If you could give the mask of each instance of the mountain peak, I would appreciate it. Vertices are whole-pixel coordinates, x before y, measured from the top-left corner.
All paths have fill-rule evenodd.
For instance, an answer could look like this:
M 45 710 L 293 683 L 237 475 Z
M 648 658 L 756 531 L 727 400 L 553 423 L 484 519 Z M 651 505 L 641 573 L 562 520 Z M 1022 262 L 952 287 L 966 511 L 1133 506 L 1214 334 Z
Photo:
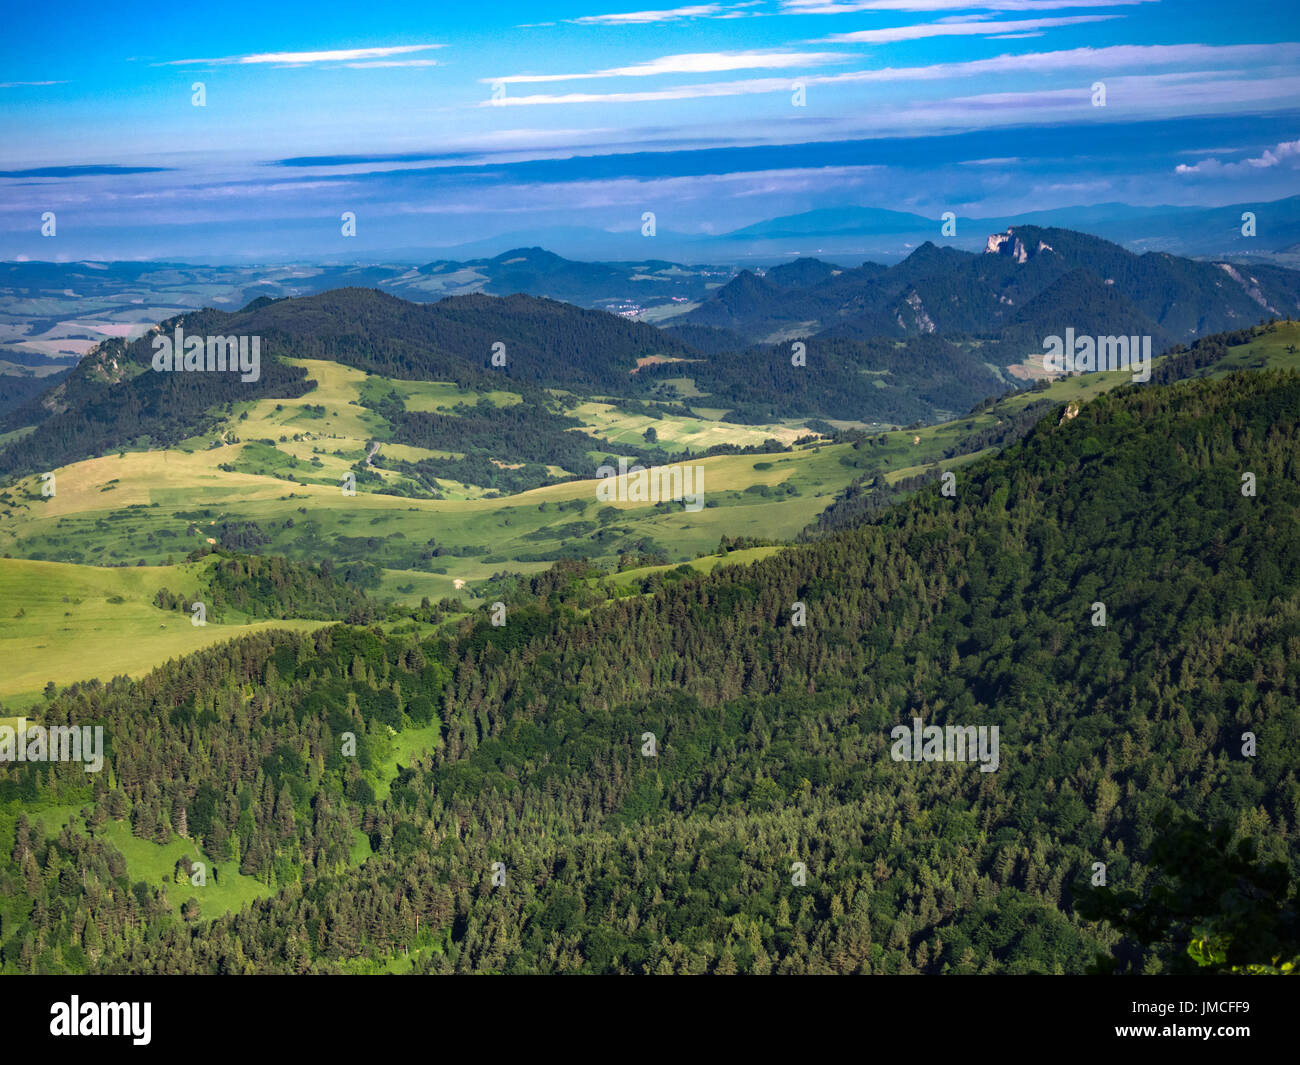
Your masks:
M 765 277 L 770 282 L 783 288 L 806 287 L 827 280 L 840 272 L 839 268 L 815 258 L 798 258 L 792 261 L 775 266 L 767 271 Z
M 1007 255 L 1022 263 L 1027 260 L 1028 254 L 1022 241 L 1015 234 L 1014 227 L 1009 227 L 1005 233 L 996 233 L 989 236 L 986 241 L 985 254 L 996 254 Z
M 899 278 L 915 278 L 930 273 L 940 273 L 961 269 L 972 257 L 970 253 L 955 248 L 936 245 L 933 241 L 926 240 L 912 251 L 903 261 L 892 268 L 893 275 Z
M 989 236 L 986 243 L 985 253 L 1006 255 L 1012 257 L 1019 263 L 1024 263 L 1030 258 L 1043 252 L 1051 252 L 1055 255 L 1055 248 L 1040 236 L 1044 232 L 1036 227 L 1020 227 L 1010 226 L 1005 233 L 996 233 Z
M 520 261 L 527 261 L 533 264 L 542 263 L 552 263 L 563 261 L 562 257 L 539 246 L 521 247 L 509 250 L 493 258 L 493 262 L 504 264 Z

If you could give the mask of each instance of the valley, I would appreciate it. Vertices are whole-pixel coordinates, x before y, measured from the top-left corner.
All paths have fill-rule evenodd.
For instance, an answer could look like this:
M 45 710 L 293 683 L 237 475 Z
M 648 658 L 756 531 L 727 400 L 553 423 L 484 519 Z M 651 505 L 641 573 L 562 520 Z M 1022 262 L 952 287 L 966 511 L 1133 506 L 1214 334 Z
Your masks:
M 103 341 L 39 400 L 11 410 L 0 444 L 0 704 L 5 723 L 56 721 L 88 707 L 109 726 L 112 778 L 0 773 L 0 837 L 84 858 L 133 882 L 138 916 L 164 937 L 149 945 L 118 930 L 76 946 L 121 957 L 223 972 L 280 964 L 231 948 L 231 924 L 282 913 L 306 871 L 352 908 L 384 886 L 409 899 L 412 883 L 436 883 L 420 933 L 390 920 L 366 947 L 337 927 L 293 963 L 344 972 L 502 971 L 531 964 L 542 925 L 563 920 L 584 942 L 585 967 L 691 971 L 698 957 L 760 973 L 783 951 L 787 969 L 1045 971 L 1040 947 L 1011 914 L 1053 929 L 1055 966 L 1076 970 L 1115 938 L 1059 911 L 1063 872 L 1045 882 L 1037 852 L 1050 845 L 1080 862 L 1079 841 L 1009 824 L 1010 810 L 988 786 L 887 776 L 889 765 L 831 753 L 853 736 L 874 750 L 891 722 L 978 704 L 1004 737 L 982 771 L 1034 791 L 1024 754 L 1063 742 L 1040 722 L 1043 693 L 1022 664 L 1057 673 L 1073 700 L 1090 698 L 1087 671 L 1151 641 L 1128 626 L 1155 593 L 1143 582 L 1113 584 L 1108 599 L 1122 634 L 1103 651 L 1077 639 L 1062 588 L 1096 584 L 1039 559 L 1051 608 L 1005 563 L 1028 549 L 997 515 L 1015 484 L 1055 482 L 1053 500 L 1100 513 L 1141 478 L 1084 472 L 1103 450 L 1117 467 L 1156 461 L 1172 485 L 1187 478 L 1157 434 L 1208 432 L 1200 405 L 1264 404 L 1288 433 L 1300 325 L 1287 319 L 1165 346 L 1142 385 L 1128 372 L 1024 372 L 1025 320 L 975 336 L 926 308 L 939 282 L 913 281 L 894 337 L 834 310 L 843 274 L 808 262 L 748 291 L 765 296 L 748 311 L 723 288 L 680 309 L 730 307 L 726 327 L 690 321 L 663 331 L 521 296 L 419 307 L 359 288 L 187 314 L 159 325 L 197 335 L 257 330 L 266 338 L 260 380 L 159 380 L 148 372 L 149 334 Z M 702 846 L 753 884 L 743 939 L 723 949 L 652 905 L 652 928 L 680 942 L 678 961 L 659 957 L 629 914 L 618 937 L 578 919 L 567 900 L 590 884 L 550 888 L 531 941 L 506 958 L 455 933 L 467 868 L 492 861 L 501 801 L 552 811 L 508 834 L 522 873 L 614 846 Z M 896 901 L 935 875 L 911 850 L 933 822 L 981 858 L 959 860 L 961 904 L 924 900 L 916 933 L 868 943 L 865 928 L 909 921 Z M 853 839 L 850 862 L 829 866 L 797 913 L 760 887 L 790 832 L 810 840 L 812 858 Z M 996 584 L 1040 613 L 1058 664 L 1017 643 L 991 607 L 956 594 L 969 578 L 976 597 Z M 702 478 L 700 496 L 644 500 L 601 475 L 641 464 L 651 476 L 687 464 Z M 924 249 L 903 271 L 1038 270 L 1040 294 L 1073 275 L 1054 264 L 976 262 Z M 994 946 L 982 937 L 979 877 L 994 877 L 1004 898 Z M 854 956 L 815 962 L 815 927 L 830 919 Z M 655 769 L 630 761 L 623 735 L 654 735 L 664 754 Z M 1090 846 L 1114 847 L 1129 830 L 1110 816 L 1089 829 Z M 254 761 L 258 768 L 224 777 L 209 764 L 208 748 Z M 1069 300 L 1036 317 L 1044 326 L 1089 305 L 1076 276 Z M 1254 435 L 1250 462 L 1277 477 L 1277 445 Z M 661 890 L 684 875 L 719 905 L 717 879 L 659 868 Z M 185 768 L 165 787 L 141 767 L 158 757 Z M 1041 800 L 1075 821 L 1070 792 L 1052 789 Z M 474 831 L 448 835 L 447 818 L 472 807 Z M 1231 788 L 1267 800 L 1248 774 L 1230 769 Z M 1080 553 L 1084 528 L 1052 522 Z M 992 845 L 965 808 L 1000 826 Z M 808 363 L 791 362 L 788 338 L 802 336 Z M 593 774 L 609 791 L 595 801 L 580 782 Z M 1288 795 L 1269 756 L 1270 795 Z M 650 635 L 650 648 L 624 645 L 630 631 Z M 935 652 L 963 679 L 934 673 Z M 1286 492 L 1268 513 L 1287 522 Z M 1222 505 L 1186 483 L 1208 511 Z M 1124 522 L 1148 521 L 1128 500 Z M 883 891 L 866 903 L 858 880 Z
M 508 406 L 522 402 L 517 392 L 469 392 L 453 384 L 388 379 L 320 360 L 298 360 L 316 386 L 299 398 L 238 403 L 206 434 L 164 451 L 129 451 L 56 468 L 57 495 L 44 498 L 37 477 L 18 479 L 0 494 L 0 600 L 24 611 L 23 619 L 0 618 L 0 647 L 15 664 L 0 683 L 0 704 L 30 705 L 49 681 L 63 684 L 113 673 L 136 675 L 170 658 L 272 624 L 248 619 L 198 628 L 151 603 L 160 586 L 179 591 L 203 564 L 184 561 L 192 552 L 220 548 L 311 561 L 327 555 L 338 562 L 371 562 L 382 568 L 376 597 L 412 608 L 422 600 L 457 599 L 471 609 L 490 601 L 504 574 L 539 574 L 560 559 L 587 558 L 621 586 L 684 563 L 711 568 L 721 538 L 792 542 L 855 482 L 894 485 L 952 470 L 993 452 L 980 441 L 1033 404 L 1078 405 L 1132 381 L 1126 372 L 1090 373 L 1055 379 L 1042 390 L 1015 392 L 966 417 L 908 430 L 873 432 L 864 444 L 807 441 L 788 451 L 692 458 L 705 471 L 705 508 L 692 513 L 679 504 L 644 505 L 624 500 L 598 501 L 598 481 L 586 477 L 507 495 L 475 485 L 440 481 L 442 499 L 408 498 L 362 483 L 354 497 L 342 494 L 338 479 L 365 458 L 368 440 L 379 443 L 379 453 L 414 458 L 420 449 L 379 441 L 388 428 L 361 400 L 398 391 L 411 409 L 452 411 L 458 404 Z M 588 402 L 572 409 L 618 455 L 653 425 L 687 454 L 694 439 L 745 446 L 805 430 L 623 413 L 615 403 Z M 1265 368 L 1300 369 L 1300 325 L 1285 325 L 1228 350 L 1210 372 Z M 732 563 L 778 550 L 768 547 L 733 553 Z M 384 485 L 398 480 L 380 461 L 375 474 Z M 295 619 L 282 624 L 309 630 L 320 623 Z M 641 556 L 663 559 L 650 567 L 635 565 Z
M 428 996 L 472 985 L 293 979 L 305 976 L 865 976 L 886 1017 L 987 1017 L 1043 1053 L 1186 1042 L 1274 1057 L 1296 1042 L 1285 982 L 1179 978 L 1300 975 L 1300 42 L 1300 8 L 1283 0 L 743 0 L 681 5 L 505 4 L 75 7 L 7 6 L 0 178 L 0 976 L 64 978 L 7 982 L 6 1050 L 146 1048 L 192 1056 L 209 1015 L 273 1055 L 374 1053 L 376 1024 L 428 1013 Z M 971 1024 L 924 1027 L 927 1052 L 969 1054 Z

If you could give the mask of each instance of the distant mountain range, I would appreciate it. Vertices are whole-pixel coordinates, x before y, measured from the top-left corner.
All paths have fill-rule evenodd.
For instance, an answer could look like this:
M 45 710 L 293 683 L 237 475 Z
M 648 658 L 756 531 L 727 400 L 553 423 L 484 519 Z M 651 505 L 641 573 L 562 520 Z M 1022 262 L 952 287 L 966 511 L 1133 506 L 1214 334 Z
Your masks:
M 710 247 L 730 250 L 740 244 L 748 249 L 743 258 L 771 258 L 794 252 L 803 255 L 863 254 L 888 260 L 899 258 L 925 240 L 939 240 L 967 250 L 978 250 L 988 233 L 1024 225 L 1080 230 L 1107 239 L 1134 251 L 1159 250 L 1185 256 L 1277 258 L 1294 263 L 1300 260 L 1300 195 L 1268 203 L 1243 203 L 1210 208 L 1195 206 L 1137 206 L 1121 203 L 1069 207 L 1001 216 L 955 214 L 955 234 L 942 235 L 941 220 L 915 214 L 853 205 L 821 209 L 761 222 L 709 240 Z M 1254 236 L 1243 235 L 1243 214 L 1254 215 Z
M 808 288 L 838 271 L 850 273 L 841 285 L 871 277 L 911 259 L 895 279 L 929 261 L 936 241 L 957 252 L 982 253 L 990 234 L 1026 227 L 1082 230 L 1111 243 L 1103 258 L 1122 250 L 1229 260 L 1266 283 L 1270 266 L 1300 267 L 1300 200 L 1299 196 L 1271 203 L 1213 208 L 1168 207 L 1150 208 L 1108 204 L 1031 213 L 1017 218 L 956 218 L 956 235 L 943 236 L 938 220 L 902 212 L 855 206 L 823 209 L 762 222 L 720 237 L 626 237 L 576 229 L 545 232 L 549 247 L 523 245 L 475 258 L 440 258 L 420 264 L 302 264 L 247 266 L 125 262 L 60 264 L 36 262 L 0 263 L 0 377 L 36 377 L 68 367 L 98 342 L 113 336 L 135 337 L 160 320 L 200 308 L 237 309 L 259 297 L 303 296 L 344 287 L 374 287 L 420 303 L 479 291 L 492 295 L 529 294 L 658 323 L 728 325 L 717 308 L 684 318 L 747 268 L 782 288 Z M 1256 237 L 1242 236 L 1242 214 L 1254 214 Z M 1191 322 L 1172 326 L 1172 336 L 1205 329 Z M 603 257 L 590 261 L 570 258 L 585 248 Z M 0 412 L 13 397 L 24 388 L 0 393 Z M 1167 313 L 1147 313 L 1165 329 Z M 990 319 L 980 311 L 972 325 L 980 327 Z M 663 255 L 672 247 L 680 253 L 677 262 Z M 732 289 L 726 298 L 740 299 L 740 289 Z M 480 243 L 499 249 L 500 239 Z M 762 286 L 748 298 L 762 299 Z M 661 257 L 644 257 L 651 247 Z M 1216 323 L 1232 328 L 1230 317 Z
M 947 417 L 1043 372 L 1029 360 L 1043 353 L 1043 338 L 1057 334 L 1150 336 L 1153 355 L 1202 337 L 1300 313 L 1300 272 L 1270 265 L 1203 262 L 1154 251 L 1139 255 L 1101 238 L 1068 230 L 1019 225 L 988 236 L 980 253 L 924 243 L 898 264 L 845 267 L 805 258 L 760 273 L 744 270 L 723 285 L 669 263 L 577 263 L 538 249 L 523 249 L 472 264 L 440 262 L 385 278 L 375 268 L 324 269 L 306 277 L 284 276 L 251 290 L 326 283 L 352 276 L 430 300 L 430 285 L 465 292 L 422 304 L 357 284 L 301 297 L 258 296 L 240 310 L 190 310 L 161 323 L 165 333 L 261 337 L 264 368 L 251 386 L 228 374 L 151 374 L 151 337 L 109 337 L 48 391 L 34 396 L 32 382 L 12 391 L 0 432 L 36 428 L 0 451 L 0 472 L 13 472 L 119 447 L 172 443 L 201 431 L 213 407 L 238 399 L 302 395 L 313 387 L 302 370 L 278 357 L 328 359 L 388 377 L 455 382 L 490 392 L 505 383 L 547 405 L 543 389 L 674 403 L 691 396 L 735 422 L 760 425 L 797 417 L 898 424 Z M 620 285 L 641 285 L 661 298 L 677 289 L 694 296 L 658 306 L 659 329 L 644 321 L 517 292 L 494 299 L 485 292 L 534 287 L 587 297 Z M 791 361 L 795 341 L 805 344 L 806 363 Z M 502 367 L 490 362 L 498 344 L 507 357 Z M 138 276 L 115 299 L 141 290 Z
M 1161 250 L 1185 256 L 1222 256 L 1262 258 L 1300 266 L 1300 195 L 1270 202 L 1232 204 L 1215 207 L 1180 205 L 1135 205 L 1117 202 L 1072 206 L 1007 215 L 976 214 L 955 210 L 955 232 L 945 232 L 941 217 L 847 203 L 765 220 L 721 234 L 684 234 L 661 226 L 654 237 L 642 236 L 638 230 L 614 233 L 578 225 L 517 230 L 432 252 L 448 259 L 488 259 L 503 247 L 541 246 L 566 257 L 604 261 L 641 260 L 650 257 L 693 263 L 769 264 L 801 256 L 837 256 L 849 262 L 866 258 L 894 263 L 928 240 L 940 241 L 968 250 L 979 250 L 988 233 L 1019 225 L 1074 229 L 1098 235 L 1134 251 Z M 1254 235 L 1243 234 L 1243 215 L 1248 212 L 1255 217 Z M 424 258 L 419 249 L 408 249 L 394 258 Z
M 745 270 L 699 306 L 667 323 L 670 331 L 698 346 L 745 345 L 820 333 L 843 337 L 902 337 L 931 334 L 987 337 L 1016 349 L 1041 352 L 1041 338 L 1072 325 L 1079 333 L 1150 335 L 1157 347 L 1190 342 L 1209 333 L 1238 329 L 1263 317 L 1293 315 L 1300 311 L 1300 273 L 1272 265 L 1201 262 L 1154 251 L 1139 255 L 1108 241 L 1069 230 L 1020 225 L 985 238 L 983 251 L 975 253 L 925 242 L 903 261 L 889 268 L 872 262 L 843 270 L 817 259 L 802 259 L 760 274 Z M 701 329 L 721 331 L 711 343 Z M 1019 361 L 1013 349 L 1002 362 Z
M 667 312 L 697 302 L 735 276 L 735 267 L 689 267 L 661 260 L 641 260 L 612 263 L 574 261 L 536 247 L 513 249 L 489 258 L 461 261 L 441 260 L 418 266 L 325 264 L 262 266 L 206 266 L 170 263 L 0 263 L 0 377 L 36 377 L 71 366 L 98 342 L 115 337 L 135 338 L 159 321 L 204 308 L 238 310 L 260 297 L 299 297 L 347 287 L 378 288 L 415 302 L 433 302 L 449 296 L 482 292 L 493 295 L 528 294 L 639 318 L 660 308 Z

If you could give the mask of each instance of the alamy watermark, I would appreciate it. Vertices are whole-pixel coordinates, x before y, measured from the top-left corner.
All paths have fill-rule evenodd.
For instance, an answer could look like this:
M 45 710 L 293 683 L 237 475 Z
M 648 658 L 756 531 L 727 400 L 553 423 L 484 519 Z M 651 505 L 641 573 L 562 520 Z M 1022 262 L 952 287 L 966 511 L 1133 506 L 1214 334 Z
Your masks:
M 607 465 L 600 466 L 597 471 L 599 482 L 596 487 L 597 502 L 610 503 L 615 502 L 652 503 L 679 501 L 684 503 L 684 509 L 695 513 L 703 508 L 703 465 L 680 465 L 656 467 L 648 469 L 639 465 L 629 467 L 626 458 L 620 458 L 618 468 Z
M 260 336 L 185 336 L 181 327 L 177 325 L 172 338 L 160 333 L 152 342 L 154 352 L 152 364 L 154 370 L 160 372 L 202 371 L 215 372 L 238 371 L 242 382 L 254 382 L 260 378 Z
M 1150 380 L 1151 336 L 1076 336 L 1074 328 L 1066 328 L 1064 339 L 1056 335 L 1046 337 L 1042 343 L 1045 350 L 1043 365 L 1046 371 L 1056 373 L 1084 372 L 1133 369 L 1133 382 L 1146 382 Z
M 51 1019 L 49 1027 L 50 1034 L 57 1037 L 66 1036 L 82 1037 L 91 1036 L 132 1037 L 132 1044 L 139 1046 L 148 1045 L 151 1040 L 151 1002 L 81 1002 L 78 995 L 72 995 L 69 1002 L 59 1001 L 50 1006 Z
M 900 725 L 893 728 L 890 735 L 895 742 L 891 750 L 891 758 L 896 761 L 980 761 L 980 773 L 995 772 L 1000 766 L 999 741 L 999 726 L 950 725 L 943 727 L 936 725 L 924 726 L 921 718 L 913 718 L 912 726 Z
M 103 768 L 103 726 L 27 726 L 27 718 L 17 718 L 18 725 L 0 725 L 0 763 L 83 762 L 85 772 L 99 772 Z

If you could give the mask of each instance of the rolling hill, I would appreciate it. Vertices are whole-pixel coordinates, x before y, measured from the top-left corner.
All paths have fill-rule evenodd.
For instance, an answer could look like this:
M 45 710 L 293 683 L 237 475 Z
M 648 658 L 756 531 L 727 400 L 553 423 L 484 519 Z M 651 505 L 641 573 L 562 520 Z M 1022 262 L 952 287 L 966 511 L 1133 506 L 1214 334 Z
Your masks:
M 0 699 L 34 701 L 47 680 L 63 685 L 112 672 L 136 673 L 176 655 L 266 624 L 267 617 L 320 617 L 319 613 L 286 604 L 317 601 L 311 577 L 294 598 L 253 591 L 257 612 L 232 608 L 203 628 L 190 627 L 186 614 L 158 606 L 159 590 L 217 603 L 209 574 L 215 557 L 186 562 L 187 555 L 217 548 L 317 565 L 326 558 L 348 582 L 353 568 L 379 567 L 372 595 L 412 608 L 422 600 L 462 599 L 472 607 L 506 594 L 512 574 L 536 575 L 560 561 L 586 559 L 618 586 L 651 588 L 654 574 L 670 577 L 682 562 L 703 570 L 717 565 L 720 541 L 766 544 L 727 555 L 731 563 L 768 556 L 796 539 L 815 539 L 879 513 L 939 478 L 1013 443 L 1039 423 L 1131 383 L 1126 372 L 1077 374 L 1006 396 L 955 420 L 906 431 L 850 430 L 837 443 L 809 442 L 788 451 L 711 456 L 695 460 L 703 470 L 706 507 L 693 513 L 676 506 L 596 503 L 594 481 L 581 480 L 499 497 L 447 487 L 445 500 L 416 500 L 364 490 L 346 497 L 337 488 L 337 473 L 350 463 L 327 453 L 321 470 L 311 466 L 316 436 L 347 444 L 355 461 L 372 429 L 355 423 L 349 399 L 375 388 L 405 387 L 409 405 L 446 410 L 461 400 L 457 393 L 418 382 L 377 379 L 336 365 L 303 361 L 324 393 L 285 403 L 262 400 L 241 405 L 250 417 L 229 419 L 250 433 L 302 437 L 272 448 L 287 465 L 259 469 L 263 445 L 250 457 L 250 444 L 114 455 L 58 469 L 58 495 L 42 498 L 36 479 L 23 480 L 0 495 L 0 597 L 21 617 L 0 617 L 0 646 L 19 664 L 0 687 Z M 1153 383 L 1268 368 L 1300 370 L 1300 325 L 1282 325 L 1250 335 L 1206 339 L 1188 352 L 1156 361 Z M 314 398 L 327 404 L 324 417 L 306 416 Z M 224 589 L 219 601 L 236 603 L 247 593 Z M 622 430 L 638 440 L 644 417 Z M 347 617 L 355 602 L 330 616 Z
M 1019 443 L 960 469 L 955 497 L 930 488 L 881 514 L 769 556 L 664 583 L 646 594 L 600 596 L 577 570 L 511 595 L 507 623 L 493 626 L 485 612 L 436 637 L 336 626 L 313 633 L 261 633 L 172 662 L 141 679 L 72 687 L 42 708 L 43 721 L 101 720 L 112 737 L 112 773 L 91 786 L 77 767 L 39 777 L 27 767 L 0 782 L 4 797 L 27 804 L 0 851 L 0 869 L 45 904 L 6 905 L 3 961 L 7 971 L 184 973 L 380 971 L 395 963 L 412 972 L 1080 973 L 1102 952 L 1127 972 L 1195 969 L 1182 939 L 1143 945 L 1079 912 L 1082 886 L 1102 862 L 1111 893 L 1149 894 L 1162 880 L 1150 856 L 1170 808 L 1251 839 L 1293 875 L 1297 676 L 1287 659 L 1300 619 L 1300 499 L 1292 476 L 1300 376 L 1267 370 L 1114 390 L 1037 425 Z M 267 885 L 236 914 L 190 909 L 179 922 L 156 876 L 108 907 L 128 863 L 113 841 L 174 845 L 178 834 L 223 868 Z M 933 726 L 1000 730 L 997 769 L 899 758 L 895 732 L 918 718 Z M 1231 962 L 1251 896 L 1235 891 L 1190 915 L 1226 937 Z M 1252 964 L 1295 953 L 1286 914 L 1249 941 Z M 63 811 L 57 832 L 31 822 L 42 810 Z M 1243 469 L 1260 478 L 1256 497 L 1240 492 Z M 75 868 L 86 876 L 40 876 L 40 869 Z

